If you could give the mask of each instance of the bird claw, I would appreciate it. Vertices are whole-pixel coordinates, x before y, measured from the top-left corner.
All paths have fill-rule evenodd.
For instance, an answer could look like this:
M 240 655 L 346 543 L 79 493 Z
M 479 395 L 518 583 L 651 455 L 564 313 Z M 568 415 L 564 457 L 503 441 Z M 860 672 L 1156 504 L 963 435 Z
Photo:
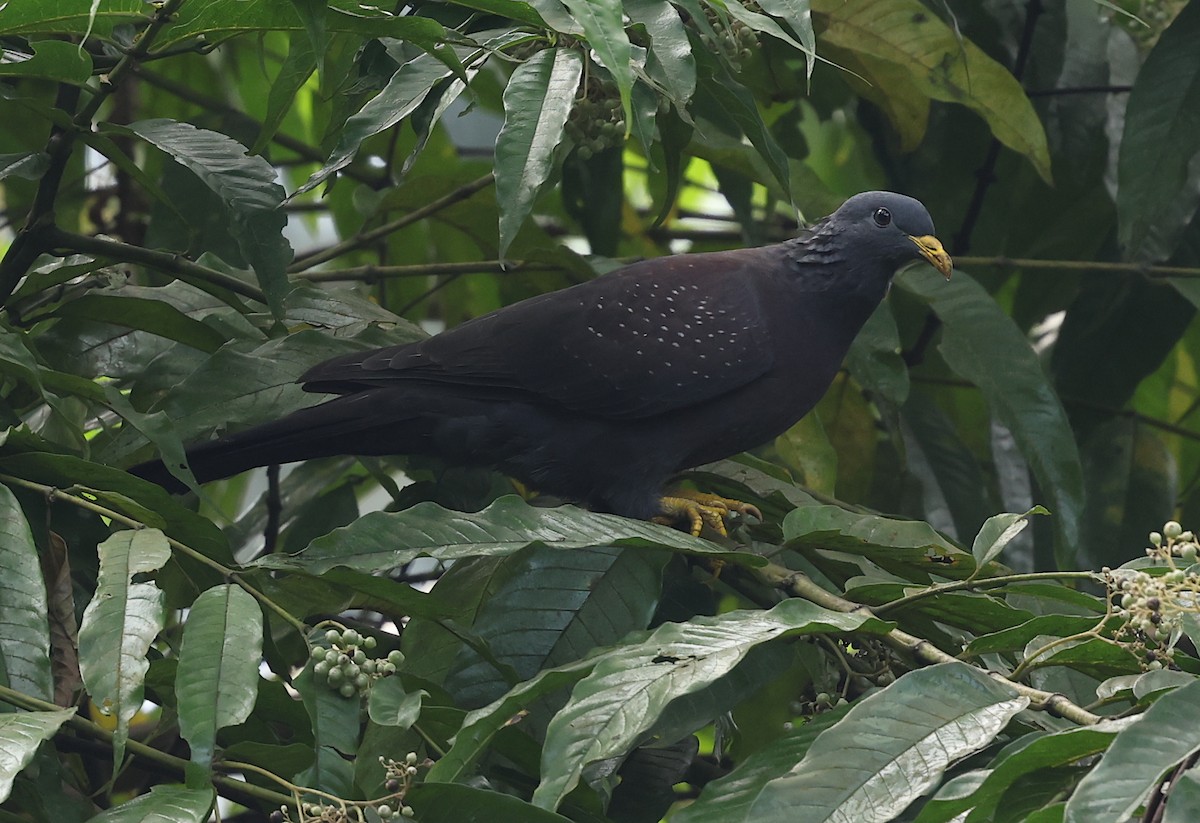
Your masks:
M 728 536 L 725 521 L 733 513 L 752 516 L 759 520 L 763 519 L 760 510 L 754 505 L 712 494 L 687 491 L 683 491 L 661 498 L 662 514 L 654 520 L 669 525 L 685 519 L 689 525 L 689 531 L 694 536 L 699 536 L 706 524 L 722 536 Z

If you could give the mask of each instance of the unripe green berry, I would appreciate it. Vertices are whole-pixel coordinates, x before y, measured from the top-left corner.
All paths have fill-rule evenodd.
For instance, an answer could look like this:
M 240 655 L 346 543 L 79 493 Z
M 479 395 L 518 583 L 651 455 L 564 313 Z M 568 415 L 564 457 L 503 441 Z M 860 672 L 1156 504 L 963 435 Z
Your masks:
M 338 690 L 341 695 L 346 698 L 352 698 L 358 693 L 354 683 L 343 683 Z
M 323 660 L 316 663 L 313 668 L 314 674 L 318 676 L 327 676 L 329 669 L 329 665 Z
M 411 818 L 415 816 L 415 810 L 410 806 L 406 805 L 401 807 L 401 814 L 402 816 Z
M 1182 532 L 1182 527 L 1177 521 L 1169 521 L 1164 525 L 1163 532 L 1165 537 L 1172 540 L 1178 538 Z
M 389 805 L 385 804 L 381 804 L 377 809 L 377 812 L 382 819 L 389 819 L 393 815 L 393 811 Z
M 1162 542 L 1162 534 L 1156 531 L 1152 531 L 1149 535 L 1149 541 L 1153 546 L 1157 547 L 1161 546 Z
M 364 689 L 368 686 L 370 679 L 368 675 L 364 673 L 359 673 L 354 679 L 355 686 L 360 690 Z
M 328 681 L 331 686 L 341 683 L 345 678 L 343 670 L 335 667 L 330 669 L 328 673 Z
M 387 656 L 387 661 L 393 665 L 399 667 L 404 661 L 404 656 L 402 652 L 398 650 L 392 650 Z
M 342 634 L 342 640 L 347 645 L 356 645 L 360 639 L 358 632 L 352 629 L 347 629 Z
M 365 649 L 370 650 L 374 649 L 377 645 L 377 641 L 375 637 L 371 636 L 366 636 L 363 641 L 363 645 Z
M 324 659 L 327 650 L 324 648 L 319 646 L 315 646 L 311 649 L 310 656 L 311 660 L 320 660 Z
M 330 629 L 325 632 L 325 640 L 331 644 L 340 641 L 341 637 L 341 633 L 334 629 Z
M 405 757 L 405 763 L 410 766 L 416 764 L 418 757 L 416 752 L 408 752 Z

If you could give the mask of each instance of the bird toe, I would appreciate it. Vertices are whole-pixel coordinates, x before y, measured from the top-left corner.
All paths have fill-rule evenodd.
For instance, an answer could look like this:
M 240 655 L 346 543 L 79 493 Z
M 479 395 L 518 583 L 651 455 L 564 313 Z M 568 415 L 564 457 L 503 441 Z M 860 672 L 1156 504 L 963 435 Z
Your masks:
M 733 513 L 753 516 L 761 521 L 763 515 L 754 505 L 716 495 L 689 491 L 681 491 L 672 495 L 664 496 L 661 500 L 662 516 L 655 518 L 656 522 L 672 524 L 684 521 L 688 523 L 690 533 L 694 536 L 699 536 L 705 524 L 722 536 L 727 536 L 726 519 Z

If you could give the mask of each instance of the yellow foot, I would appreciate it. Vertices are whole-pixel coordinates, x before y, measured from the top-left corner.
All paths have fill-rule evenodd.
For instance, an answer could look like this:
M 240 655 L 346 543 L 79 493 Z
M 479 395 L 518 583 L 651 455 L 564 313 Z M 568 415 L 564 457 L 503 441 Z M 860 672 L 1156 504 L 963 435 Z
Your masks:
M 670 525 L 685 519 L 688 523 L 690 533 L 694 536 L 699 536 L 704 526 L 708 525 L 723 536 L 727 536 L 725 521 L 733 513 L 753 516 L 761 521 L 763 515 L 755 506 L 740 501 L 709 494 L 687 491 L 680 491 L 675 494 L 661 498 L 662 514 L 654 521 Z

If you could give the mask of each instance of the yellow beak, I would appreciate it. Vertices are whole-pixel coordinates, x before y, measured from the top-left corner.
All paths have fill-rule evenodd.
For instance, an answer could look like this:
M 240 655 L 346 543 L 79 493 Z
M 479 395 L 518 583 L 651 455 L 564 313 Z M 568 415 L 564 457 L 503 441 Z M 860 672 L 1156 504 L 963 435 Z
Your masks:
M 953 266 L 953 261 L 938 239 L 931 235 L 917 237 L 909 236 L 918 248 L 920 254 L 943 275 L 946 279 L 950 279 Z

